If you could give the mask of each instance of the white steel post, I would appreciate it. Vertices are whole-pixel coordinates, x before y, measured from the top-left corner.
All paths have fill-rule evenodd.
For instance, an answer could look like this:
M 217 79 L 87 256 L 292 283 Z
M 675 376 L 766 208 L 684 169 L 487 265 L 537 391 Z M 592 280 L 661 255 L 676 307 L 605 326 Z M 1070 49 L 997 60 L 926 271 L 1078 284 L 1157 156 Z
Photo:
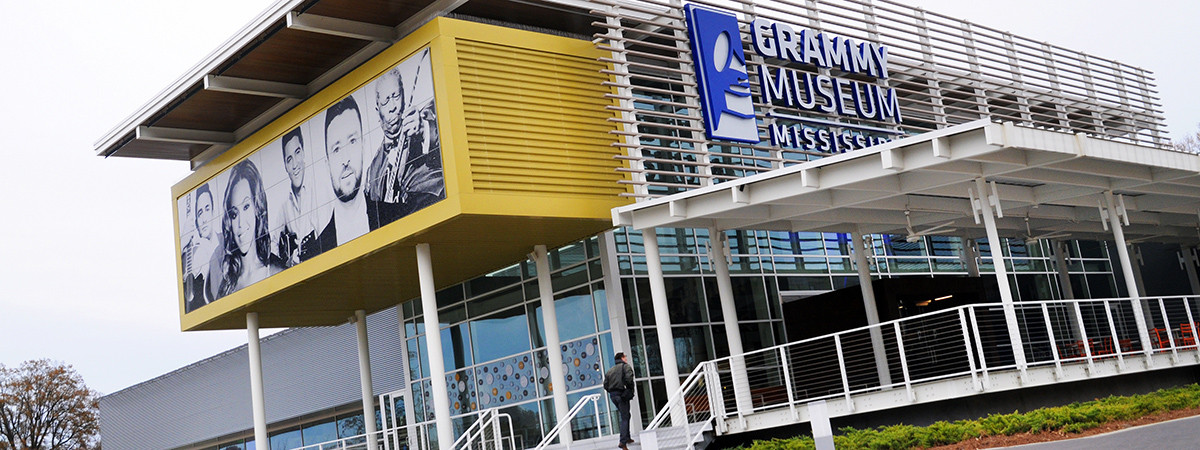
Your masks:
M 601 263 L 603 273 L 610 327 L 614 346 L 614 352 L 622 351 L 628 354 L 632 354 L 622 285 L 619 278 L 617 254 L 614 239 L 614 230 L 600 234 L 598 239 L 599 243 Z M 631 408 L 630 433 L 642 431 L 643 426 L 640 408 Z M 600 404 L 609 404 L 601 400 Z
M 642 230 L 654 315 L 666 393 L 671 396 L 678 392 L 680 387 L 680 381 L 676 353 L 667 300 L 656 231 L 653 227 Z M 672 421 L 675 426 L 682 425 L 686 421 L 682 409 L 672 416 Z
M 726 234 L 712 226 L 708 231 L 710 236 L 710 251 L 709 256 L 716 278 L 721 308 L 730 356 L 731 375 L 738 415 L 743 416 L 753 411 L 753 406 L 749 390 L 749 383 L 745 364 L 744 351 L 740 334 L 739 321 L 734 300 L 730 275 L 727 258 L 731 256 L 728 251 Z
M 979 277 L 980 273 L 978 263 L 978 254 L 975 240 L 964 236 L 962 238 L 962 242 L 964 254 L 963 258 L 968 275 L 974 277 Z
M 559 422 L 568 416 L 570 408 L 567 398 L 565 377 L 556 311 L 554 301 L 547 247 L 543 245 L 536 245 L 531 258 L 535 260 L 537 281 L 542 309 L 551 386 L 552 395 L 556 417 Z M 571 444 L 571 429 L 570 424 L 563 424 L 564 433 L 560 433 L 560 440 L 562 444 L 567 445 Z
M 1051 246 L 1054 253 L 1056 270 L 1060 285 L 1061 296 L 1065 300 L 1073 300 L 1076 298 L 1069 275 L 1069 267 L 1066 256 L 1068 252 L 1067 248 L 1070 243 L 1066 241 L 1052 241 Z M 1071 325 L 1071 329 L 1078 338 L 1082 339 L 1085 334 L 1084 329 L 1078 325 L 1082 323 L 1079 319 L 1078 311 L 1079 307 L 1077 301 L 1071 307 L 1066 309 Z
M 1200 277 L 1198 277 L 1196 269 L 1196 260 L 1193 252 L 1193 248 L 1183 244 L 1180 244 L 1180 251 L 1184 264 L 1184 269 L 1189 281 L 1193 295 L 1200 295 Z
M 254 426 L 254 433 L 256 445 L 265 450 L 269 449 L 269 444 L 265 411 L 265 401 L 261 359 L 261 353 L 259 335 L 259 324 L 257 312 L 249 312 L 246 317 L 247 323 L 249 365 L 251 389 L 252 410 Z
M 372 450 L 377 450 L 377 432 L 372 378 L 368 343 L 365 311 L 360 309 L 355 311 L 354 321 L 356 328 L 359 366 L 365 429 L 367 436 L 367 449 Z
M 403 366 L 405 383 L 402 389 L 404 397 L 404 420 L 407 439 L 407 445 L 413 448 L 424 448 L 419 446 L 420 442 L 418 435 L 421 429 L 416 426 L 414 407 L 414 398 L 411 387 L 411 381 L 409 377 L 412 372 L 408 355 L 407 341 L 410 336 L 407 335 L 407 331 L 405 323 L 404 304 L 402 303 L 396 306 L 398 323 L 399 325 L 398 329 L 403 357 Z
M 872 327 L 869 330 L 877 373 L 881 386 L 888 387 L 892 383 L 881 330 L 877 325 L 880 321 L 876 301 L 874 294 L 867 251 L 861 230 L 857 230 L 851 233 L 851 238 L 862 298 L 868 324 Z
M 416 244 L 418 276 L 426 335 L 427 353 L 429 362 L 435 421 L 439 447 L 448 448 L 454 441 L 454 432 L 450 416 L 450 406 L 441 338 L 430 248 L 429 244 Z
M 993 264 L 1003 307 L 1007 330 L 1010 340 L 1016 365 L 1024 378 L 1027 363 L 1016 317 L 1013 296 L 1003 255 L 1003 243 L 999 236 L 985 180 L 981 177 L 976 179 L 976 188 L 980 195 L 979 202 L 980 212 L 984 223 L 991 252 Z M 995 202 L 999 203 L 999 198 L 995 198 Z
M 1066 247 L 1070 243 L 1059 241 L 1053 241 L 1051 246 L 1054 252 L 1056 269 L 1060 285 L 1061 294 L 1063 299 L 1076 299 L 1075 295 L 1073 291 L 1073 287 L 1069 275 L 1069 267 L 1066 258 Z
M 1148 294 L 1144 283 L 1143 275 L 1141 271 L 1142 259 L 1140 248 L 1135 244 L 1127 244 L 1131 257 L 1132 270 L 1139 295 L 1139 297 L 1144 297 Z
M 1146 355 L 1146 364 L 1152 364 L 1150 357 L 1152 351 L 1143 311 L 1140 292 L 1139 292 L 1122 227 L 1121 219 L 1115 206 L 1113 191 L 1105 191 L 1104 196 L 1107 208 L 1108 221 L 1112 231 L 1120 262 L 1122 271 L 1132 307 L 1139 338 L 1142 343 L 1143 350 Z M 1119 345 L 1114 341 L 1114 345 Z

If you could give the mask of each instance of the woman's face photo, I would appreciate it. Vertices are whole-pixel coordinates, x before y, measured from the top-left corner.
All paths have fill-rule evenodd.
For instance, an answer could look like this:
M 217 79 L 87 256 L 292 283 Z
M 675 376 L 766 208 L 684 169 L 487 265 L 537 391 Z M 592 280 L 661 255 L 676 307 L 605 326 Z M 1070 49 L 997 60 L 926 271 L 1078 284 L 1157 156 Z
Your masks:
M 244 254 L 253 254 L 254 249 L 257 212 L 255 206 L 249 183 L 246 179 L 241 179 L 233 186 L 232 195 L 232 203 L 229 207 L 228 214 L 230 215 L 232 231 L 239 250 Z

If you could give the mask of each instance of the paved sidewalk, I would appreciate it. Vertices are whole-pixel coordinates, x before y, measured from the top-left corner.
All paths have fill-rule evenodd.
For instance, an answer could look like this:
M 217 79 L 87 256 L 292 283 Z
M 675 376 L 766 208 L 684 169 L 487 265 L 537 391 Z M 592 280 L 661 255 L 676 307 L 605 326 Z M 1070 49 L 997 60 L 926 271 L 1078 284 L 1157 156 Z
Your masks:
M 1022 445 L 1004 448 L 1027 450 L 1064 450 L 1077 449 L 1100 450 L 1173 449 L 1187 449 L 1200 448 L 1200 415 L 1135 427 L 1093 436 L 1049 442 Z

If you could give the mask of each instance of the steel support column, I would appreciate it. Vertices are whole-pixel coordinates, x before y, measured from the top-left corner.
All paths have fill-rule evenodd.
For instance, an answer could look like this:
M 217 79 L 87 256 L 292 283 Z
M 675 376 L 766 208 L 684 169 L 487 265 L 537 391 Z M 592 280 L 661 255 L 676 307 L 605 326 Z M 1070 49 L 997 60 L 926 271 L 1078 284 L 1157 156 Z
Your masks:
M 1180 244 L 1180 252 L 1184 265 L 1184 269 L 1189 281 L 1193 295 L 1200 295 L 1200 278 L 1197 274 L 1195 254 L 1193 252 L 1193 248 L 1183 244 Z
M 1054 252 L 1056 271 L 1060 286 L 1061 295 L 1063 299 L 1076 299 L 1073 288 L 1069 275 L 1068 264 L 1066 257 L 1068 242 L 1058 241 L 1051 241 L 1051 247 Z
M 353 319 L 356 328 L 358 356 L 365 428 L 367 436 L 367 450 L 376 450 L 378 441 L 374 401 L 373 384 L 371 374 L 371 368 L 367 335 L 366 315 L 364 310 L 356 310 Z
M 571 407 L 568 402 L 566 391 L 566 384 L 556 310 L 554 301 L 547 247 L 543 245 L 536 245 L 531 258 L 535 261 L 537 282 L 542 310 L 543 324 L 545 334 L 552 395 L 555 411 L 556 421 L 561 421 L 567 416 Z M 570 428 L 568 424 L 565 429 L 569 431 L 560 434 L 560 442 L 568 446 L 571 442 Z
M 1051 246 L 1054 253 L 1057 276 L 1060 284 L 1061 297 L 1064 299 L 1072 300 L 1076 298 L 1069 275 L 1069 267 L 1066 256 L 1068 252 L 1067 248 L 1070 244 L 1066 241 L 1051 241 Z M 1074 304 L 1075 307 L 1066 309 L 1074 336 L 1073 339 L 1084 340 L 1085 330 L 1078 325 L 1081 323 L 1077 309 L 1079 304 Z
M 419 284 L 426 335 L 427 352 L 430 369 L 431 388 L 433 399 L 435 425 L 437 430 L 438 444 L 439 448 L 448 448 L 454 441 L 454 432 L 450 414 L 450 406 L 441 338 L 440 327 L 433 274 L 430 245 L 425 243 L 416 245 L 416 252 Z
M 261 446 L 265 449 L 269 448 L 269 444 L 265 411 L 265 397 L 262 371 L 258 316 L 256 312 L 249 312 L 246 317 L 247 321 L 248 347 L 252 409 L 255 441 L 257 445 Z
M 962 237 L 963 253 L 964 251 L 963 259 L 968 275 L 974 277 L 979 277 L 980 273 L 978 263 L 978 258 L 977 245 L 975 240 L 964 236 Z
M 665 380 L 665 389 L 669 397 L 678 391 L 680 387 L 680 380 L 668 305 L 666 297 L 662 267 L 656 231 L 653 227 L 642 230 L 654 316 L 662 368 Z
M 872 326 L 869 330 L 877 373 L 881 386 L 888 386 L 892 384 L 881 329 L 874 326 L 880 322 L 876 300 L 874 293 L 866 245 L 863 241 L 863 235 L 861 231 L 856 229 L 851 235 L 855 261 L 865 314 L 868 324 Z
M 1004 245 L 999 236 L 991 201 L 999 202 L 999 198 L 987 194 L 988 190 L 985 180 L 981 177 L 976 179 L 976 188 L 980 195 L 978 202 L 981 215 L 985 226 L 995 273 L 1002 302 L 1006 326 L 1016 365 L 1021 372 L 1023 380 L 1027 366 L 1027 362 L 1020 333 L 1015 314 L 1014 300 L 1003 255 L 1003 249 Z
M 1122 272 L 1131 303 L 1139 337 L 1144 351 L 1147 356 L 1146 363 L 1151 364 L 1150 354 L 1152 350 L 1144 316 L 1142 303 L 1125 238 L 1121 218 L 1114 201 L 1113 191 L 1105 191 L 1104 196 L 1109 224 L 1113 234 Z
M 709 256 L 716 278 L 724 328 L 727 336 L 727 341 L 730 354 L 730 367 L 736 407 L 739 417 L 752 413 L 753 408 L 744 356 L 740 356 L 744 351 L 741 338 L 739 322 L 735 303 L 727 258 L 731 256 L 728 251 L 727 238 L 724 232 L 713 227 L 708 229 L 710 240 L 710 249 Z

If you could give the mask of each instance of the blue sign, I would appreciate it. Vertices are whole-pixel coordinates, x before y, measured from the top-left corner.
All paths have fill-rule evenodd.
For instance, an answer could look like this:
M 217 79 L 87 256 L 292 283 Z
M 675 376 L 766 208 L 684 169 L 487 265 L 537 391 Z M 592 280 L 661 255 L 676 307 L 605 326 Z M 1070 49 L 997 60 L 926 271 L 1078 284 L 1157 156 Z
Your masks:
M 689 4 L 684 7 L 697 79 L 706 133 L 710 139 L 721 139 L 754 144 L 760 142 L 754 111 L 745 59 L 737 17 L 729 12 L 704 8 Z

